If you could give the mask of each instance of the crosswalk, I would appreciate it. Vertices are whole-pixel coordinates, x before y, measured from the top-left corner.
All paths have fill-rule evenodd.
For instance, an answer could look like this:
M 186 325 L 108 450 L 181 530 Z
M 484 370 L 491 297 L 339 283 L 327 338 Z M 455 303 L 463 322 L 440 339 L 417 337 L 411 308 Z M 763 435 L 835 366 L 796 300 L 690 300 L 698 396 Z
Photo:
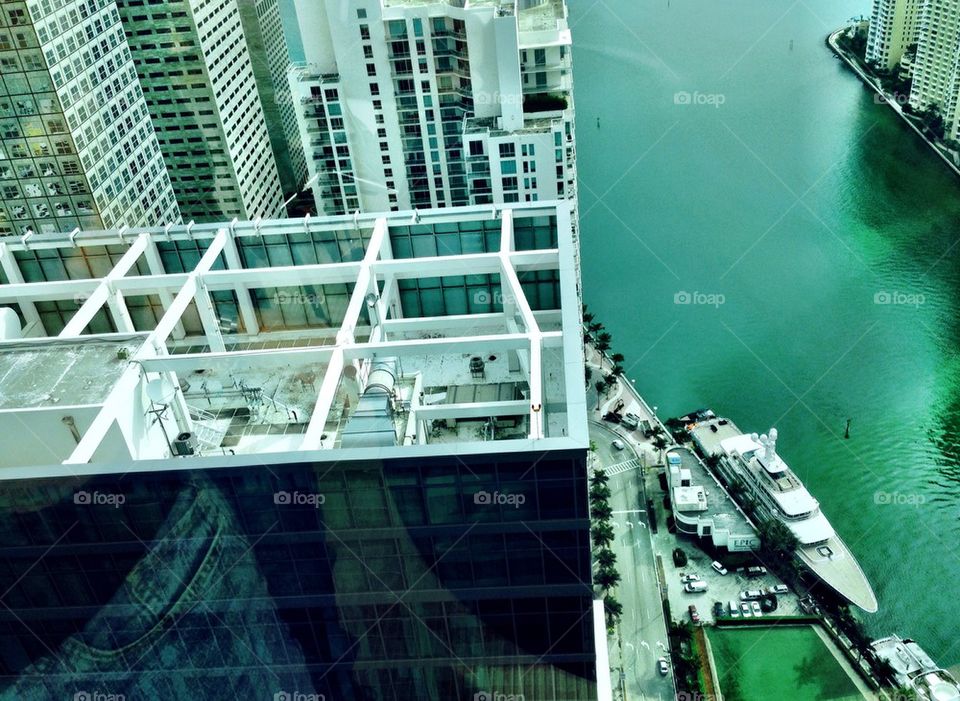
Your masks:
M 606 468 L 605 471 L 608 476 L 620 474 L 639 468 L 640 464 L 639 459 L 633 459 L 617 463 Z

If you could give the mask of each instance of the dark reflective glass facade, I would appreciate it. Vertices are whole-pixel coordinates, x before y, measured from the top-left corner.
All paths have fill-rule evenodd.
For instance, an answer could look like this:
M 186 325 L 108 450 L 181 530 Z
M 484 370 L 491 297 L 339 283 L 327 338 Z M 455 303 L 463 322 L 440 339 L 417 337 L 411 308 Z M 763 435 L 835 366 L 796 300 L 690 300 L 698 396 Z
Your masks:
M 268 465 L 213 470 L 140 473 L 87 479 L 4 482 L 0 520 L 0 697 L 4 699 L 92 699 L 96 698 L 155 699 L 473 699 L 480 691 L 539 701 L 596 698 L 585 451 L 363 462 Z

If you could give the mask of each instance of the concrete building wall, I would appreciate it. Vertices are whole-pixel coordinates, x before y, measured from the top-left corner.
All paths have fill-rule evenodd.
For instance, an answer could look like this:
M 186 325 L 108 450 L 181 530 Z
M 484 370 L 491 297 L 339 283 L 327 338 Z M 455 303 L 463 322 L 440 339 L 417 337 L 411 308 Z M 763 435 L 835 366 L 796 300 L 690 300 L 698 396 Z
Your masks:
M 867 45 L 866 57 L 868 61 L 874 61 L 886 70 L 892 70 L 899 64 L 907 48 L 917 42 L 922 0 L 874 0 Z
M 931 106 L 937 107 L 944 118 L 948 138 L 957 139 L 960 125 L 957 112 L 958 94 L 960 90 L 960 67 L 957 62 L 960 49 L 960 0 L 926 0 L 921 15 L 917 55 L 914 69 L 910 103 L 914 109 L 921 110 Z

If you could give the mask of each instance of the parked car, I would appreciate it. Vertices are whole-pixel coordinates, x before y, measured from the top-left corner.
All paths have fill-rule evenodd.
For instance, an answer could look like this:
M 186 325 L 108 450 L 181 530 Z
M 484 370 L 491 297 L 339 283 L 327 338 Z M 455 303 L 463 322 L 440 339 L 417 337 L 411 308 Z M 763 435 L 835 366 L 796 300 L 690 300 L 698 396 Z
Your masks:
M 777 585 L 773 586 L 768 589 L 769 593 L 774 594 L 784 595 L 789 593 L 789 589 L 786 585 L 782 584 Z
M 612 442 L 612 447 L 619 451 L 626 449 L 624 443 L 619 439 L 614 439 Z
M 745 568 L 744 573 L 746 576 L 752 578 L 761 577 L 767 574 L 767 570 L 766 567 L 760 566 L 751 566 Z
M 765 595 L 761 590 L 746 590 L 740 592 L 740 599 L 743 601 L 748 601 L 761 598 Z
M 743 617 L 751 617 L 752 614 L 750 604 L 747 602 L 740 602 L 740 610 Z
M 703 593 L 708 590 L 708 586 L 706 582 L 699 580 L 690 582 L 684 585 L 684 590 L 688 593 Z
M 722 602 L 717 601 L 714 603 L 713 612 L 714 618 L 717 619 L 724 615 L 724 607 Z
M 613 412 L 608 412 L 603 416 L 603 420 L 609 422 L 617 424 L 621 423 L 622 417 L 619 413 Z
M 740 607 L 737 601 L 731 600 L 729 603 L 729 615 L 734 618 L 740 618 Z
M 682 583 L 687 583 L 701 580 L 700 575 L 693 573 L 681 573 L 680 578 Z
M 680 456 L 674 453 L 668 453 L 667 458 L 668 465 L 680 466 L 682 463 Z
M 620 425 L 622 425 L 629 430 L 635 430 L 639 425 L 640 418 L 636 414 L 632 413 L 628 413 L 624 415 Z
M 688 606 L 688 610 L 692 623 L 699 623 L 701 619 L 696 607 L 696 606 L 692 604 Z
M 750 604 L 753 616 L 756 617 L 761 617 L 762 613 L 760 605 L 758 601 L 751 601 Z
M 665 657 L 660 657 L 657 662 L 657 666 L 659 673 L 663 676 L 667 676 L 669 672 L 669 666 Z
M 728 575 L 728 571 L 719 561 L 713 561 L 711 564 L 712 569 L 722 576 Z

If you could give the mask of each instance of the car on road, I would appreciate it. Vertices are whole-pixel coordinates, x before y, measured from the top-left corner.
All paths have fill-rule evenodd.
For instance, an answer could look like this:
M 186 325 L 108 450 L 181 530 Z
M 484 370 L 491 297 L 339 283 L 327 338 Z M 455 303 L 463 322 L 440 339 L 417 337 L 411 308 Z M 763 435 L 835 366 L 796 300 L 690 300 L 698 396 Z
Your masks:
M 740 592 L 740 599 L 743 601 L 748 601 L 761 598 L 765 595 L 761 590 L 746 590 Z
M 767 574 L 767 569 L 763 566 L 751 566 L 744 568 L 743 573 L 748 577 L 752 578 L 761 577 Z
M 701 580 L 701 578 L 698 574 L 692 573 L 681 573 L 680 578 L 682 583 L 687 583 Z
M 667 676 L 669 672 L 669 666 L 665 657 L 660 657 L 657 662 L 657 666 L 659 673 L 663 676 Z
M 728 575 L 728 571 L 719 561 L 713 561 L 711 564 L 712 569 L 722 576 Z
M 768 592 L 772 594 L 777 594 L 781 595 L 788 594 L 790 590 L 785 584 L 779 584 L 768 588 Z
M 740 602 L 740 610 L 743 617 L 751 617 L 751 608 L 749 602 Z
M 640 419 L 636 414 L 632 413 L 626 413 L 623 417 L 621 424 L 623 426 L 628 430 L 635 430 L 639 425 Z
M 688 606 L 688 610 L 692 623 L 699 623 L 701 619 L 699 614 L 695 605 L 692 604 Z
M 614 439 L 611 444 L 616 450 L 621 451 L 625 449 L 625 445 L 622 441 L 618 439 Z
M 751 601 L 750 604 L 753 616 L 756 617 L 761 617 L 762 613 L 760 605 L 758 601 Z
M 740 618 L 740 608 L 738 602 L 731 600 L 729 603 L 729 615 L 733 618 Z
M 708 590 L 708 586 L 706 582 L 699 580 L 690 582 L 684 585 L 684 591 L 688 593 L 703 593 Z

